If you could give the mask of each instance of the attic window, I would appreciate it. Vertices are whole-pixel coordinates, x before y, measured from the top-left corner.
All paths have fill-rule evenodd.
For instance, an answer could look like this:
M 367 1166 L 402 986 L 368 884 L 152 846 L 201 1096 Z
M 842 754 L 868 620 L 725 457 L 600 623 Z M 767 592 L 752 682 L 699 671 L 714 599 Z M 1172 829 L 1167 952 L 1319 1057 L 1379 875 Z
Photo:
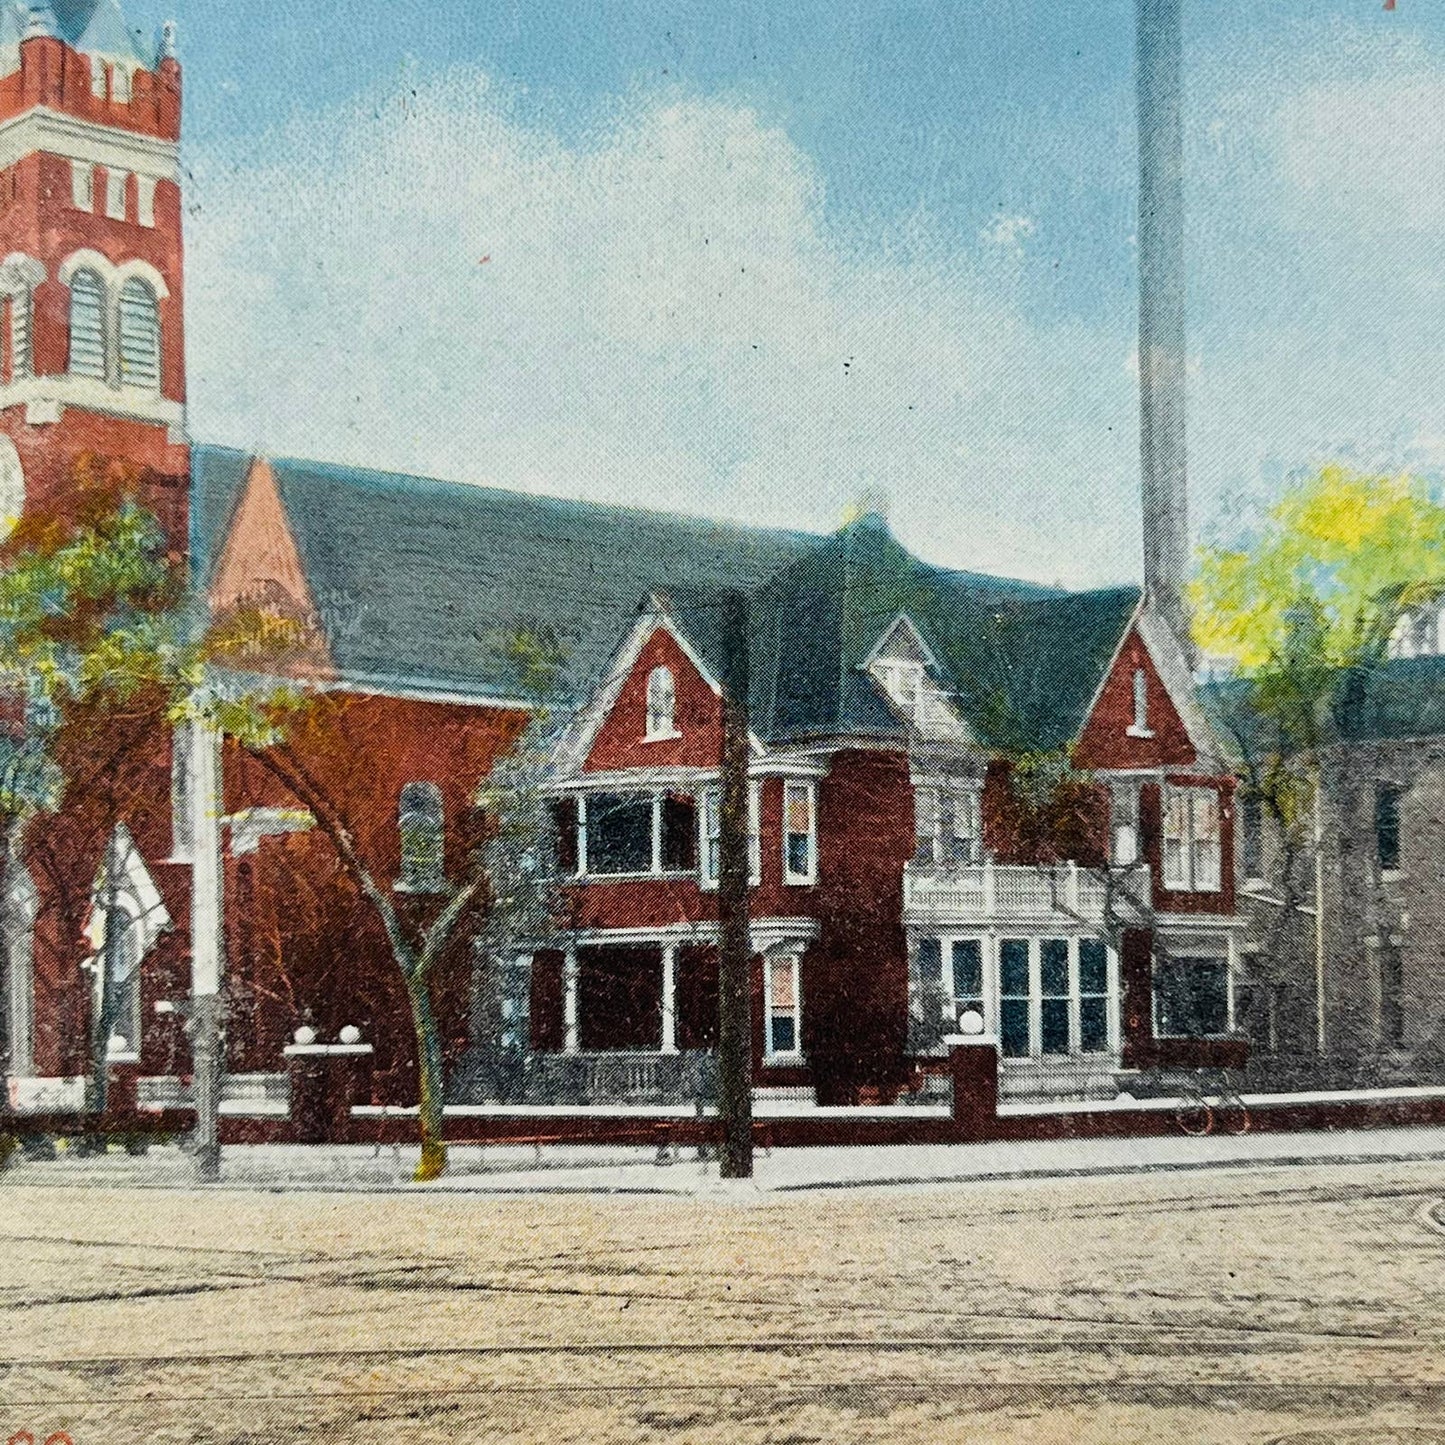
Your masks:
M 1155 735 L 1149 725 L 1148 708 L 1148 678 L 1146 670 L 1141 667 L 1134 670 L 1132 679 L 1133 697 L 1133 719 L 1126 731 L 1129 737 L 1151 738 Z
M 646 697 L 647 708 L 645 740 L 658 740 L 680 736 L 675 729 L 675 709 L 676 691 L 674 675 L 666 666 L 653 668 L 648 677 Z

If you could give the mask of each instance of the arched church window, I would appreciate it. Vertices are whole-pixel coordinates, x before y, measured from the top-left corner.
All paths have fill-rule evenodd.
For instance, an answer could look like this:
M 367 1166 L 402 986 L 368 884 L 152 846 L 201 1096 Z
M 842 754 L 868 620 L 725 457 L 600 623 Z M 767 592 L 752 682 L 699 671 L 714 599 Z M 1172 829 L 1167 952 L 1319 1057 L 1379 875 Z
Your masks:
M 647 682 L 647 709 L 646 738 L 667 738 L 675 735 L 675 708 L 676 692 L 674 675 L 666 666 L 659 666 L 650 671 Z
M 156 296 L 150 284 L 133 276 L 123 284 L 119 301 L 120 376 L 123 384 L 157 390 L 160 384 L 160 325 Z
M 71 277 L 70 348 L 69 370 L 72 375 L 103 380 L 106 376 L 105 315 L 105 287 L 99 275 L 88 269 L 80 269 Z
M 445 817 L 443 796 L 439 786 L 431 782 L 410 782 L 402 787 L 399 800 L 400 874 L 397 885 L 399 891 L 424 893 L 438 892 L 445 889 Z

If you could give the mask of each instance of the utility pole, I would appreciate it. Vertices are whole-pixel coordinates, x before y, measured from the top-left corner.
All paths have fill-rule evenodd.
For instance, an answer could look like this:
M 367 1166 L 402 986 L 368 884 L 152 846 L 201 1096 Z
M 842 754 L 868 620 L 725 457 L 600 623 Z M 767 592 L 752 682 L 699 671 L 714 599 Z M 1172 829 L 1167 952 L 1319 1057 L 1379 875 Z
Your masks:
M 221 1032 L 222 1004 L 220 991 L 223 951 L 223 890 L 221 856 L 221 771 L 219 734 L 207 718 L 199 715 L 187 724 L 185 734 L 175 744 L 189 748 L 192 867 L 191 929 L 192 965 L 191 1033 L 196 1121 L 194 1140 L 194 1167 L 197 1183 L 215 1182 L 219 1177 L 220 1153 L 218 1120 L 223 1065 Z
M 724 1133 L 719 1173 L 724 1178 L 751 1178 L 753 1171 L 751 1096 L 752 1078 L 752 1021 L 750 975 L 751 952 L 748 907 L 750 808 L 749 804 L 748 615 L 746 596 L 732 589 L 720 597 L 722 653 L 721 686 L 722 714 L 721 786 L 719 804 L 719 1099 Z

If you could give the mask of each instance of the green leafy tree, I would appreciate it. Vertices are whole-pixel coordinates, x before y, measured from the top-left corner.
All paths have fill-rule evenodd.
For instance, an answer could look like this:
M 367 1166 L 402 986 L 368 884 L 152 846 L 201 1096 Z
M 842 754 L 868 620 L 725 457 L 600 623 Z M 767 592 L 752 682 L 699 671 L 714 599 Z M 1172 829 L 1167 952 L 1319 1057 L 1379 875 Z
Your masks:
M 35 820 L 65 812 L 73 840 L 92 853 L 106 846 L 127 809 L 136 804 L 158 731 L 163 730 L 179 693 L 187 637 L 182 570 L 155 518 L 134 499 L 143 478 L 137 469 L 84 457 L 77 465 L 72 503 L 62 517 L 29 512 L 0 549 L 0 691 L 8 716 L 0 738 L 0 856 L 9 868 L 23 867 L 28 850 L 39 867 L 47 861 L 46 849 L 27 850 L 26 830 Z M 91 1107 L 104 1108 L 108 1043 L 116 1019 L 110 960 L 117 943 L 117 910 L 87 896 L 83 905 L 104 908 L 99 987 L 91 1027 Z
M 1315 837 L 1321 754 L 1335 736 L 1340 709 L 1384 658 L 1403 618 L 1445 595 L 1445 510 L 1423 481 L 1406 475 L 1367 475 L 1332 465 L 1293 485 L 1237 544 L 1204 548 L 1191 591 L 1195 638 L 1202 654 L 1227 668 L 1227 677 L 1215 687 L 1216 713 L 1232 738 L 1244 770 L 1245 788 L 1258 800 L 1280 843 L 1273 879 L 1283 892 L 1277 921 L 1263 953 L 1269 959 L 1305 892 L 1301 864 Z

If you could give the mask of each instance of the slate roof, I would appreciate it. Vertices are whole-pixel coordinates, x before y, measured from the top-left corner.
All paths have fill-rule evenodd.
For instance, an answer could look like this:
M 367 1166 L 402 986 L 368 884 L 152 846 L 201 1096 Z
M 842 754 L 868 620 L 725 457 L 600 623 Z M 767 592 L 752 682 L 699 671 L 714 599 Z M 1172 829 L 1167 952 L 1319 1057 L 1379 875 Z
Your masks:
M 754 732 L 770 742 L 843 734 L 901 738 L 907 729 L 861 667 L 900 613 L 907 614 L 938 661 L 936 681 L 954 698 L 976 740 L 990 749 L 1057 748 L 1073 740 L 1139 601 L 1137 588 L 1078 593 L 930 566 L 911 555 L 876 516 L 865 516 L 831 536 L 725 525 L 692 517 L 559 499 L 311 462 L 270 460 L 339 671 L 354 679 L 442 688 L 483 696 L 516 697 L 521 689 L 505 643 L 523 628 L 551 635 L 565 657 L 568 689 L 580 704 L 598 688 L 619 646 L 652 596 L 663 599 L 687 639 L 714 674 L 721 672 L 717 591 L 732 586 L 750 594 L 750 702 Z M 192 555 L 199 582 L 208 577 L 250 463 L 246 453 L 198 446 L 193 453 Z
M 1326 737 L 1330 742 L 1343 744 L 1445 736 L 1445 656 L 1388 659 L 1341 674 L 1326 722 Z M 1233 749 L 1262 758 L 1280 749 L 1278 728 L 1251 705 L 1252 685 L 1247 678 L 1227 678 L 1203 684 L 1199 698 L 1221 737 L 1229 740 Z
M 82 52 L 132 60 L 146 67 L 154 66 L 155 58 L 127 25 L 118 0 L 49 0 L 55 23 L 55 33 L 68 44 Z M 28 23 L 30 8 L 29 0 L 3 0 L 4 8 L 12 13 L 20 34 L 24 34 Z M 8 33 L 12 22 L 8 19 L 0 27 L 0 32 Z

